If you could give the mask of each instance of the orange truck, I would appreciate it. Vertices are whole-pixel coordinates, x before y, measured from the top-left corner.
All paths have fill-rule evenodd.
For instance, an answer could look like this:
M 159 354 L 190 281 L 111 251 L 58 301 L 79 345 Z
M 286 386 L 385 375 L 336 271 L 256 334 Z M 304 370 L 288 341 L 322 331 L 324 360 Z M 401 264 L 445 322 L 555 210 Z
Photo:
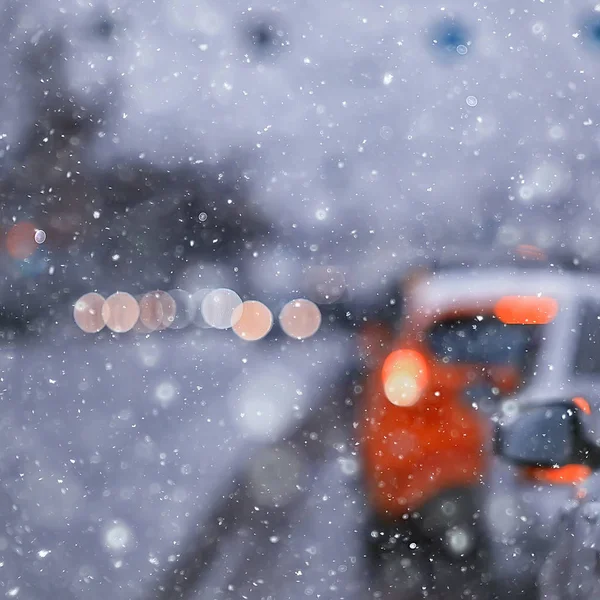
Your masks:
M 421 272 L 404 288 L 405 306 L 398 327 L 373 323 L 362 337 L 366 369 L 359 413 L 358 439 L 369 517 L 367 537 L 370 556 L 379 558 L 391 549 L 423 549 L 443 552 L 446 556 L 464 559 L 486 545 L 480 525 L 481 491 L 489 465 L 492 424 L 491 418 L 503 400 L 543 379 L 541 390 L 558 384 L 549 366 L 560 359 L 560 344 L 556 341 L 572 316 L 561 308 L 579 285 L 579 275 L 555 270 L 536 260 L 534 264 L 510 261 L 506 264 Z M 525 475 L 543 482 L 545 471 Z M 552 472 L 553 481 L 560 481 L 560 472 Z

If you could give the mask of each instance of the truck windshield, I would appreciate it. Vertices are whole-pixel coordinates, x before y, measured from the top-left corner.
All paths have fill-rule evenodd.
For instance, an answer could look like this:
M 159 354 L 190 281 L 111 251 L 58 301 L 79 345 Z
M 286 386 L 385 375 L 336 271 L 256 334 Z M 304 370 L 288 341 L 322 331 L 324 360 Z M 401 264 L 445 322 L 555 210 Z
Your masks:
M 542 325 L 521 325 L 505 324 L 492 315 L 479 315 L 471 317 L 450 318 L 438 322 L 429 330 L 428 339 L 430 348 L 436 357 L 444 362 L 494 365 L 517 366 L 523 367 L 531 361 L 537 347 L 537 343 Z

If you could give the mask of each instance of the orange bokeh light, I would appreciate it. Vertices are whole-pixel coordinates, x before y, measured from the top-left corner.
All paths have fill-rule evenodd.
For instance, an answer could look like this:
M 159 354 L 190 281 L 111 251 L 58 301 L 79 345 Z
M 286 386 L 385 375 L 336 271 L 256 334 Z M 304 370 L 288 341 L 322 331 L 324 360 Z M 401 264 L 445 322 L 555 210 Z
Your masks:
M 9 254 L 14 258 L 20 260 L 24 260 L 33 254 L 38 246 L 35 238 L 37 230 L 35 226 L 29 222 L 18 222 L 7 232 L 6 239 L 6 248 Z
M 163 319 L 163 311 L 162 304 L 159 297 L 156 292 L 151 292 L 143 295 L 139 300 L 140 313 L 139 322 L 144 327 L 140 330 L 156 331 L 161 326 Z
M 107 299 L 102 308 L 102 316 L 108 328 L 117 333 L 123 333 L 131 330 L 135 325 L 138 320 L 140 313 L 140 308 L 135 298 L 129 294 L 124 292 L 116 292 Z
M 105 323 L 102 312 L 105 300 L 100 294 L 94 293 L 87 293 L 78 299 L 74 306 L 74 318 L 75 322 L 80 329 L 86 333 L 97 333 L 104 328 Z
M 134 297 L 140 308 L 140 315 L 132 330 L 134 333 L 139 334 L 146 335 L 150 333 L 155 330 L 148 329 L 144 323 L 142 317 L 145 308 L 142 302 L 145 294 L 136 294 Z
M 496 317 L 506 324 L 524 325 L 529 324 L 543 325 L 552 322 L 556 316 L 559 308 L 558 303 L 554 298 L 538 296 L 506 296 L 499 299 L 495 306 L 495 313 Z
M 247 301 L 235 308 L 232 316 L 233 330 L 240 338 L 249 341 L 256 341 L 265 337 L 271 329 L 273 324 L 273 315 L 267 306 L 260 302 L 256 301 Z
M 287 303 L 280 313 L 279 320 L 282 330 L 289 336 L 300 340 L 308 338 L 315 334 L 318 330 L 321 324 L 321 313 L 317 305 L 309 300 L 303 299 L 298 299 Z
M 176 312 L 176 304 L 174 299 L 165 291 L 157 290 L 143 295 L 139 302 L 140 308 L 140 321 L 148 331 L 162 330 L 167 328 L 173 323 Z
M 137 298 L 140 310 L 140 314 L 139 319 L 134 328 L 137 333 L 147 334 L 151 332 L 163 330 L 171 326 L 175 319 L 177 307 L 174 298 L 168 293 L 161 290 L 157 290 L 143 294 Z

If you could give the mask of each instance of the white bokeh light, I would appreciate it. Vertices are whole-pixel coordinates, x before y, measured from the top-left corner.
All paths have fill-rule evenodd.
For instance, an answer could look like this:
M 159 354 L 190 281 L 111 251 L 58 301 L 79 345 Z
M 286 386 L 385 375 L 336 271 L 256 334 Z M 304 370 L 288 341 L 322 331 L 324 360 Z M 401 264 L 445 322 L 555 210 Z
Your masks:
M 176 399 L 179 393 L 178 386 L 173 381 L 167 380 L 159 383 L 156 387 L 154 393 L 155 400 L 164 408 L 165 408 L 172 404 Z
M 103 538 L 105 546 L 111 551 L 117 553 L 130 551 L 136 542 L 132 530 L 128 525 L 121 521 L 115 521 L 105 528 Z
M 238 294 L 232 290 L 223 288 L 210 291 L 203 299 L 201 306 L 201 313 L 204 320 L 208 325 L 216 329 L 226 329 L 230 328 L 235 324 L 234 317 L 236 310 L 242 303 L 242 301 Z M 236 316 L 239 319 L 241 315 Z

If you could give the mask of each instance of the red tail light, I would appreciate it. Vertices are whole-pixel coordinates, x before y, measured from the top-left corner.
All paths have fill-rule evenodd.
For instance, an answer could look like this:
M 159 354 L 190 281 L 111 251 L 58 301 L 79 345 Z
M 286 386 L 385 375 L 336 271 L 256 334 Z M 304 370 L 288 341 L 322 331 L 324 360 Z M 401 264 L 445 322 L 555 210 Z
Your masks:
M 496 317 L 505 324 L 518 325 L 543 325 L 552 322 L 558 313 L 558 304 L 556 300 L 550 297 L 526 296 L 506 296 L 499 299 L 495 306 L 495 313 Z
M 421 354 L 413 350 L 401 349 L 393 352 L 386 358 L 382 371 L 382 376 L 384 391 L 387 398 L 393 405 L 406 407 L 415 405 L 422 395 L 429 379 L 427 362 Z
M 524 473 L 526 478 L 538 482 L 548 484 L 576 484 L 580 483 L 589 477 L 592 471 L 588 466 L 573 464 L 558 468 L 527 468 Z
M 591 407 L 587 400 L 585 398 L 581 397 L 575 397 L 574 399 L 573 397 L 573 402 L 584 414 L 589 415 L 591 414 Z

